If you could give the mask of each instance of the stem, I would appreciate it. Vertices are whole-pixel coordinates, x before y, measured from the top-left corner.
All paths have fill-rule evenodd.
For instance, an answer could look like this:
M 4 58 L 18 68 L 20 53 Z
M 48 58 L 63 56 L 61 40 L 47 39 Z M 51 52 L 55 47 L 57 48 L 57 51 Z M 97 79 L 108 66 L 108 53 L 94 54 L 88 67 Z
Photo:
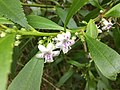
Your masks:
M 57 90 L 61 90 L 55 86 L 50 82 L 46 79 L 45 78 L 41 78 L 50 85 Z
M 17 31 L 17 33 L 21 35 L 25 35 L 32 36 L 30 35 L 35 36 L 55 36 L 59 33 L 46 33 L 35 31 L 34 32 L 28 31 Z
M 23 6 L 28 6 L 35 7 L 48 8 L 55 8 L 55 6 L 51 5 L 46 5 L 36 4 L 32 4 L 22 3 Z
M 87 49 L 86 42 L 83 42 L 83 45 L 85 53 L 87 53 Z
M 4 25 L 0 25 L 0 27 L 4 28 L 2 29 L 6 29 L 8 28 Z

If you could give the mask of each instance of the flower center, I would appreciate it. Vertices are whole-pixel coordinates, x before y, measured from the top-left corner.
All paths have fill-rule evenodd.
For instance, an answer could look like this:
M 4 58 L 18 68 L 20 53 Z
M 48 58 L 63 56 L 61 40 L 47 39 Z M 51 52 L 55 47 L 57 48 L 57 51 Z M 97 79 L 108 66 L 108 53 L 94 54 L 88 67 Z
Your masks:
M 45 60 L 52 60 L 52 54 L 50 53 L 46 53 L 44 56 Z

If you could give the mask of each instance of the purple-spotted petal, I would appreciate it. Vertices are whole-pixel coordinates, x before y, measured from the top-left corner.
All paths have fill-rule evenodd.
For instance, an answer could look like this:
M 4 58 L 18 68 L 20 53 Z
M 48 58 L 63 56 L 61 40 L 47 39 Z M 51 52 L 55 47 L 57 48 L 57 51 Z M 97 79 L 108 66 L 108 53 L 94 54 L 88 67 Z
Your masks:
M 64 54 L 68 52 L 69 50 L 67 46 L 66 48 L 62 48 L 62 50 Z
M 66 38 L 66 39 L 70 39 L 71 35 L 71 33 L 67 31 L 65 34 Z
M 72 46 L 75 42 L 74 40 L 69 40 L 70 45 L 68 46 Z
M 45 61 L 48 62 L 52 62 L 53 60 L 52 54 L 47 54 L 43 57 L 45 57 Z

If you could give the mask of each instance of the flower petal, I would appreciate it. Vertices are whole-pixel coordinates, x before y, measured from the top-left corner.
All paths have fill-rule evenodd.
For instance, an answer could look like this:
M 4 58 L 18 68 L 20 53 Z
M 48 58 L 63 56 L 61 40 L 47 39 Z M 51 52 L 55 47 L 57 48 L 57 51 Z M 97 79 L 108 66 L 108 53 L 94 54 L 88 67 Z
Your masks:
M 53 51 L 52 54 L 53 52 L 53 57 L 56 56 L 58 56 L 60 53 L 60 51 Z
M 39 54 L 36 54 L 36 57 L 39 58 L 45 58 L 43 56 L 45 55 L 42 53 Z
M 45 63 L 47 63 L 45 62 L 50 63 L 54 61 L 55 60 L 51 59 L 53 60 L 45 60 L 44 64 Z
M 38 47 L 39 50 L 43 53 L 47 52 L 47 50 L 43 45 L 39 44 Z
M 63 47 L 63 43 L 62 42 L 58 42 L 57 44 L 56 42 L 56 48 L 60 48 Z
M 60 41 L 64 40 L 64 35 L 62 34 L 58 34 L 57 37 L 58 41 Z
M 71 35 L 71 33 L 67 31 L 65 37 L 66 35 L 66 39 L 70 39 Z
M 66 48 L 62 48 L 62 50 L 64 54 L 68 52 L 69 50 L 67 46 Z
M 54 50 L 52 49 L 54 48 L 52 43 L 49 43 L 47 46 L 47 50 L 50 51 Z
M 70 45 L 68 46 L 72 46 L 75 42 L 74 40 L 69 40 Z
M 47 54 L 43 57 L 45 57 L 45 62 L 53 62 L 53 59 L 52 54 Z

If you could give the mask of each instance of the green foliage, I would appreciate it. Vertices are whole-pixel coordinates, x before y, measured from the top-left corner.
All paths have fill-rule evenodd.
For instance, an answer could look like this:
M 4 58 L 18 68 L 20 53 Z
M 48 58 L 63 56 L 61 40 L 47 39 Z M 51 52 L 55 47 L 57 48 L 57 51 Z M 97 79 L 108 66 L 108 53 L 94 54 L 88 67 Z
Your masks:
M 87 4 L 88 0 L 74 0 L 71 7 L 70 8 L 67 15 L 65 22 L 64 27 L 66 27 L 68 23 L 71 18 L 81 7 L 85 5 L 86 2 Z
M 86 34 L 93 38 L 97 38 L 98 34 L 98 30 L 93 20 L 91 19 L 87 25 L 87 29 Z
M 19 0 L 0 0 L 0 15 L 12 20 L 14 22 L 21 25 L 22 26 L 30 29 L 30 26 L 29 26 L 25 16 L 23 12 L 23 10 Z
M 120 73 L 120 64 L 119 66 L 120 58 L 120 30 L 120 22 L 119 24 L 120 11 L 119 9 L 120 5 L 119 0 L 40 0 L 0 0 L 0 90 L 41 90 L 102 90 L 120 90 Z M 39 49 L 42 53 L 38 54 L 37 53 Z M 46 62 L 44 66 L 44 61 Z M 9 69 L 11 65 L 11 70 Z
M 120 3 L 116 5 L 109 10 L 105 15 L 105 17 L 111 17 L 109 16 L 114 17 L 120 17 L 120 11 L 119 6 L 120 8 Z
M 96 90 L 96 83 L 94 79 L 94 77 L 92 73 L 92 72 L 89 71 L 89 75 L 90 77 L 87 82 L 86 85 L 85 90 Z
M 14 23 L 10 21 L 5 18 L 0 16 L 0 24 L 14 24 Z
M 28 21 L 30 25 L 37 29 L 46 29 L 59 30 L 64 30 L 64 28 L 58 25 L 54 22 L 50 20 L 40 16 L 30 15 L 31 16 L 27 16 Z
M 118 25 L 113 31 L 113 38 L 116 46 L 119 51 L 120 49 L 120 38 L 119 40 L 120 36 L 120 29 Z
M 12 82 L 8 88 L 8 90 L 17 90 L 15 89 L 20 90 L 40 90 L 40 86 L 42 78 L 44 63 L 44 62 L 41 58 L 41 60 L 36 59 L 36 57 L 33 57 L 25 66 L 16 77 Z
M 99 8 L 100 9 L 104 9 L 100 6 L 99 1 L 100 0 L 89 0 L 92 5 Z
M 62 76 L 57 84 L 58 87 L 61 87 L 70 77 L 74 74 L 74 70 L 70 68 L 66 73 Z
M 90 53 L 96 65 L 103 75 L 108 78 L 112 80 L 116 80 L 117 73 L 119 73 L 120 69 L 120 65 L 117 63 L 120 62 L 120 55 L 115 51 L 101 42 L 98 41 L 86 35 L 86 38 L 89 50 L 90 50 Z
M 65 20 L 67 15 L 67 11 L 66 11 L 61 8 L 56 8 L 56 12 L 59 16 L 63 23 L 65 23 Z M 72 19 L 74 18 L 71 18 L 67 26 L 68 28 L 72 29 L 73 28 L 77 28 L 77 26 L 74 20 Z
M 9 72 L 10 74 L 10 68 L 12 60 L 13 46 L 15 35 L 16 34 L 8 34 L 8 35 L 2 38 L 0 38 L 0 90 L 5 90 L 6 88 L 8 77 Z

